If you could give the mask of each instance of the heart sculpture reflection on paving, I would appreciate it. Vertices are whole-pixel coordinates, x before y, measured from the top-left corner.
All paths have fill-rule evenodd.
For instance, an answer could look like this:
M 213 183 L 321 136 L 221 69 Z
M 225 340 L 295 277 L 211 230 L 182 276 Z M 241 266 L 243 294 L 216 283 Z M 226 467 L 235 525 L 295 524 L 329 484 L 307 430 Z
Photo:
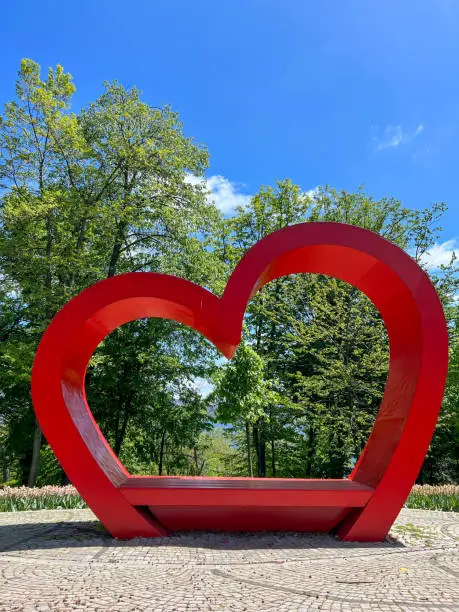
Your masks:
M 202 529 L 219 530 L 335 531 L 343 540 L 381 541 L 386 535 L 406 499 L 424 460 L 436 424 L 444 390 L 448 360 L 448 337 L 443 311 L 434 287 L 419 265 L 398 247 L 370 231 L 341 223 L 320 222 L 298 224 L 272 233 L 255 244 L 238 263 L 221 298 L 186 280 L 167 275 L 143 272 L 125 274 L 100 281 L 73 298 L 53 319 L 39 345 L 32 372 L 32 396 L 37 418 L 48 441 L 70 480 L 109 532 L 118 538 L 165 536 L 169 531 Z M 85 375 L 88 362 L 100 342 L 118 326 L 139 318 L 160 317 L 183 323 L 202 334 L 230 359 L 240 342 L 243 318 L 247 304 L 262 286 L 274 279 L 294 273 L 317 273 L 332 276 L 354 285 L 374 303 L 386 325 L 390 347 L 389 370 L 383 400 L 367 444 L 349 478 L 332 480 L 300 479 L 131 476 L 109 446 L 92 415 L 85 395 Z

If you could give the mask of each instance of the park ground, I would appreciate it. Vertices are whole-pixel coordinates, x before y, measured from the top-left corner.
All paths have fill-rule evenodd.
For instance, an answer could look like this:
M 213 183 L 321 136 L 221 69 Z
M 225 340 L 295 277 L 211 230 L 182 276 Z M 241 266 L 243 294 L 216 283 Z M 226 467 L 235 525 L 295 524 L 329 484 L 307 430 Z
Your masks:
M 314 534 L 221 534 L 209 533 L 177 534 L 165 539 L 137 539 L 126 542 L 114 540 L 106 533 L 88 509 L 31 511 L 0 513 L 0 610 L 9 612 L 86 610 L 131 612 L 144 610 L 167 611 L 297 611 L 322 610 L 345 611 L 383 610 L 388 611 L 459 611 L 459 517 L 458 513 L 408 509 L 404 507 L 385 542 L 376 544 L 343 543 L 328 535 Z

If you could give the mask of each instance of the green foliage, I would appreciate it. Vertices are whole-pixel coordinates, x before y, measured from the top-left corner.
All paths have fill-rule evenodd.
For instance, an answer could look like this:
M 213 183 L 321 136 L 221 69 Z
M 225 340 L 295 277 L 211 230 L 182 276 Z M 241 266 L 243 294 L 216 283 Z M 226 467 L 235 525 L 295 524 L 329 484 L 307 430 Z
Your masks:
M 265 410 L 272 400 L 269 384 L 265 377 L 265 365 L 261 356 L 248 344 L 241 342 L 232 360 L 217 375 L 217 388 L 213 393 L 210 400 L 216 402 L 216 416 L 219 421 L 227 424 L 234 423 L 240 420 L 253 422 L 267 415 Z
M 193 452 L 194 468 L 192 475 L 225 476 L 232 476 L 235 472 L 235 465 L 238 461 L 238 453 L 235 447 L 231 443 L 231 437 L 226 430 L 220 427 L 216 427 L 210 431 L 201 433 L 198 443 Z
M 459 306 L 453 302 L 453 306 L 446 311 L 449 322 L 450 340 L 450 355 L 448 376 L 443 405 L 432 442 L 419 478 L 419 482 L 434 484 L 459 483 L 459 334 Z
M 183 326 L 167 321 L 155 319 L 147 319 L 130 323 L 116 330 L 102 344 L 94 356 L 88 374 L 88 397 L 96 418 L 116 453 L 121 455 L 127 466 L 141 472 L 162 474 L 165 467 L 168 474 L 186 469 L 186 450 L 195 445 L 201 432 L 210 427 L 210 420 L 204 402 L 194 386 L 194 379 L 198 376 L 202 377 L 211 366 L 214 353 L 206 341 Z
M 344 283 L 328 277 L 313 275 L 296 275 L 272 281 L 257 294 L 249 305 L 245 320 L 245 342 L 263 361 L 263 375 L 257 375 L 261 382 L 265 377 L 276 397 L 269 400 L 253 421 L 253 435 L 247 435 L 244 446 L 242 432 L 244 424 L 240 417 L 243 404 L 240 400 L 247 368 L 243 367 L 238 375 L 237 363 L 225 365 L 228 391 L 220 387 L 219 411 L 224 407 L 231 417 L 224 416 L 241 434 L 237 438 L 241 454 L 253 443 L 258 461 L 258 475 L 294 477 L 342 477 L 349 474 L 367 439 L 380 404 L 388 368 L 388 342 L 384 326 L 376 309 L 359 291 Z M 426 210 L 409 210 L 393 199 L 374 200 L 361 191 L 351 194 L 326 188 L 320 189 L 313 195 L 303 193 L 287 179 L 278 183 L 275 188 L 263 188 L 244 209 L 224 222 L 225 229 L 217 236 L 215 249 L 230 268 L 253 243 L 272 231 L 293 223 L 308 221 L 335 221 L 354 224 L 378 233 L 409 251 L 422 263 L 422 257 L 438 238 L 440 230 L 439 220 L 445 209 L 444 204 L 436 204 Z M 453 423 L 457 422 L 457 394 L 451 375 L 448 387 L 454 400 L 446 398 L 439 429 L 430 453 L 433 473 L 442 482 L 456 479 L 458 435 Z M 447 309 L 457 289 L 456 265 L 453 261 L 432 278 Z M 447 310 L 453 328 L 452 310 Z
M 3 480 L 54 485 L 66 479 L 36 425 L 30 398 L 30 374 L 37 343 L 53 316 L 68 300 L 93 282 L 120 273 L 144 270 L 179 275 L 221 294 L 231 271 L 248 248 L 271 232 L 299 222 L 334 221 L 354 224 L 377 233 L 399 245 L 423 265 L 425 253 L 439 239 L 445 204 L 435 204 L 424 210 L 407 209 L 395 198 L 373 199 L 360 189 L 357 193 L 339 192 L 324 186 L 309 194 L 287 179 L 265 187 L 231 217 L 223 217 L 209 201 L 204 188 L 188 175 L 202 176 L 208 162 L 207 150 L 185 135 L 179 116 L 169 106 L 153 107 L 143 101 L 139 91 L 116 82 L 106 83 L 100 97 L 76 114 L 70 110 L 75 87 L 71 76 L 59 65 L 42 77 L 37 63 L 23 59 L 18 76 L 15 99 L 7 103 L 0 122 L 0 464 Z M 121 460 L 134 473 L 208 475 L 249 475 L 285 477 L 342 477 L 349 474 L 366 441 L 380 404 L 388 368 L 388 342 L 385 328 L 374 306 L 354 288 L 329 276 L 296 274 L 270 282 L 251 300 L 245 317 L 243 341 L 231 362 L 224 362 L 210 344 L 185 326 L 159 319 L 134 321 L 113 332 L 98 348 L 87 371 L 87 394 L 97 422 Z M 457 266 L 454 260 L 431 275 L 444 306 L 450 333 L 450 373 L 438 426 L 419 481 L 439 484 L 459 481 L 459 357 L 457 289 Z M 206 400 L 199 394 L 198 380 L 212 382 L 214 389 Z
M 51 448 L 47 445 L 43 445 L 40 450 L 40 470 L 37 479 L 37 486 L 54 485 L 61 485 L 64 479 L 64 473 Z
M 0 122 L 0 270 L 5 285 L 0 296 L 2 345 L 0 351 L 0 409 L 7 432 L 4 455 L 15 457 L 19 479 L 33 483 L 38 466 L 39 448 L 33 446 L 35 424 L 30 399 L 29 384 L 32 361 L 40 336 L 58 309 L 74 295 L 95 281 L 121 272 L 147 270 L 175 273 L 212 287 L 220 264 L 203 242 L 219 216 L 215 208 L 207 203 L 204 191 L 187 182 L 187 172 L 201 175 L 207 164 L 207 151 L 184 135 L 178 116 L 169 107 L 153 108 L 142 101 L 136 89 L 127 89 L 117 83 L 107 83 L 101 96 L 76 116 L 69 111 L 75 89 L 70 76 L 59 65 L 42 81 L 39 66 L 31 60 L 22 60 L 18 77 L 15 100 L 7 104 Z M 103 388 L 95 395 L 114 401 L 122 413 L 127 411 L 120 403 L 127 398 L 113 395 L 113 383 L 108 372 L 97 379 L 102 386 L 111 385 L 110 394 Z M 115 427 L 106 413 L 106 428 Z M 121 417 L 121 430 L 115 435 L 124 436 Z M 137 396 L 130 403 L 142 400 Z
M 266 379 L 266 365 L 262 357 L 248 344 L 242 341 L 232 360 L 216 376 L 217 387 L 208 400 L 217 407 L 215 413 L 217 419 L 222 422 L 237 427 L 243 424 L 246 431 L 245 448 L 247 456 L 247 467 L 249 476 L 253 476 L 253 463 L 251 437 L 253 434 L 257 456 L 257 472 L 259 476 L 265 476 L 265 456 L 260 453 L 263 449 L 258 442 L 258 436 L 260 432 L 264 436 L 264 429 L 270 407 L 275 405 L 279 398 L 273 387 L 273 382 Z

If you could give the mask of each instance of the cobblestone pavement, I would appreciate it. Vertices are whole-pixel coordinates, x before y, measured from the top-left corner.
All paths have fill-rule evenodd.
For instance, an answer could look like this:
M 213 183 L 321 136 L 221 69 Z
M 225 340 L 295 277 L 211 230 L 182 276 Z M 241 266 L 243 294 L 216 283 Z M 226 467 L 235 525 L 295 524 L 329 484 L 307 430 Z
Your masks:
M 142 610 L 173 611 L 253 611 L 299 611 L 319 610 L 342 611 L 392 610 L 423 611 L 459 611 L 459 518 L 458 514 L 403 509 L 387 541 L 380 544 L 341 543 L 329 535 L 305 534 L 214 534 L 209 533 L 177 534 L 169 538 L 123 542 L 114 540 L 105 533 L 89 510 L 64 510 L 9 513 L 0 513 L 0 611 L 44 611 L 88 610 L 133 612 Z

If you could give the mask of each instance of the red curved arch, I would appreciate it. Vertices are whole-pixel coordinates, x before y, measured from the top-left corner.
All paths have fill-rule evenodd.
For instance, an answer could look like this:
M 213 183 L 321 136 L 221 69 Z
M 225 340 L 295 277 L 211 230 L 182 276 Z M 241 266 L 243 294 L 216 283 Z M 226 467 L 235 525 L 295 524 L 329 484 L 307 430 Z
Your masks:
M 389 372 L 382 404 L 368 442 L 350 478 L 376 489 L 366 508 L 352 513 L 338 530 L 341 535 L 350 539 L 383 538 L 399 512 L 420 470 L 434 430 L 442 400 L 448 365 L 448 337 L 443 311 L 436 292 L 426 273 L 400 248 L 370 231 L 337 223 L 324 222 L 296 225 L 273 233 L 254 246 L 238 264 L 225 290 L 222 302 L 229 296 L 234 333 L 241 327 L 241 319 L 237 320 L 251 296 L 270 280 L 288 274 L 304 272 L 326 274 L 350 283 L 363 292 L 375 305 L 385 322 L 390 344 Z

